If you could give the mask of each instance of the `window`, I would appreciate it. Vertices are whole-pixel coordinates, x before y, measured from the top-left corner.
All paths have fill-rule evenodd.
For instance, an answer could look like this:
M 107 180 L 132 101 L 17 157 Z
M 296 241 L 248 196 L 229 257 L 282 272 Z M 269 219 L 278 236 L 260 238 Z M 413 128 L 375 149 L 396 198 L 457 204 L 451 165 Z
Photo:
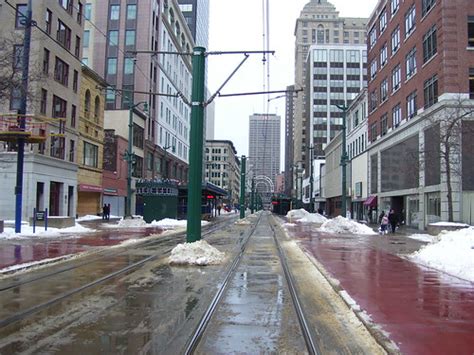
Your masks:
M 391 37 L 392 53 L 393 54 L 399 49 L 400 43 L 400 29 L 398 25 L 397 27 L 392 33 Z
M 474 16 L 468 16 L 468 47 L 474 47 Z
M 20 87 L 13 87 L 10 92 L 10 110 L 20 110 L 21 106 L 22 96 L 22 91 Z
M 370 77 L 372 81 L 376 76 L 377 70 L 377 60 L 375 59 L 371 62 L 370 69 Z
M 72 105 L 71 108 L 71 124 L 70 124 L 72 128 L 75 128 L 76 124 L 76 121 L 77 109 L 75 105 Z
M 134 46 L 135 44 L 135 30 L 127 30 L 125 33 L 125 46 Z
M 89 90 L 86 90 L 84 102 L 84 113 L 86 118 L 88 118 L 90 117 L 91 103 L 91 95 Z
M 79 36 L 76 36 L 75 49 L 75 55 L 78 59 L 80 56 L 80 52 L 81 40 Z
M 387 25 L 387 15 L 385 10 L 384 9 L 382 13 L 379 17 L 379 24 L 380 32 L 382 33 L 385 29 Z
M 70 162 L 74 162 L 75 158 L 75 142 L 74 140 L 70 140 L 69 149 L 69 160 Z
M 99 167 L 98 166 L 98 146 L 95 145 L 85 141 L 84 143 L 83 158 L 83 165 L 95 168 Z
M 40 113 L 44 115 L 46 115 L 47 105 L 47 90 L 43 89 L 41 89 L 41 94 L 40 109 Z
M 417 102 L 416 104 L 417 99 L 417 95 L 416 91 L 413 91 L 407 98 L 407 119 L 409 119 L 415 117 L 417 114 Z
M 85 7 L 85 11 L 84 15 L 85 19 L 89 20 L 91 19 L 92 9 L 92 4 L 90 3 L 86 3 Z
M 70 50 L 71 42 L 71 29 L 64 24 L 61 20 L 58 20 L 57 35 L 57 41 L 61 43 L 64 47 Z
M 380 123 L 381 129 L 381 135 L 383 136 L 387 133 L 388 129 L 388 116 L 389 115 L 385 114 L 381 117 Z
M 55 64 L 54 79 L 59 82 L 65 86 L 69 86 L 68 85 L 69 65 L 59 58 L 57 56 L 56 59 Z
M 132 176 L 135 177 L 139 178 L 143 177 L 143 158 L 136 155 L 135 154 L 133 158 L 135 162 L 135 163 L 133 166 Z
M 377 38 L 377 34 L 376 27 L 374 26 L 369 33 L 369 40 L 370 48 L 373 48 L 376 42 Z
M 111 5 L 110 8 L 110 20 L 119 20 L 120 14 L 120 5 Z
M 437 31 L 435 26 L 433 26 L 423 37 L 423 63 L 425 63 L 434 56 L 437 52 Z
M 370 130 L 371 136 L 370 135 L 371 142 L 374 142 L 377 138 L 377 124 L 375 123 L 373 123 Z
M 80 2 L 78 2 L 78 7 L 77 18 L 77 22 L 80 24 L 82 24 L 83 8 L 83 4 Z
M 422 0 L 422 16 L 425 16 L 434 6 L 436 2 L 436 0 Z
M 50 56 L 50 52 L 49 50 L 45 48 L 44 50 L 43 59 L 43 72 L 44 74 L 48 74 L 49 72 L 49 66 Z
M 64 137 L 56 135 L 52 135 L 51 138 L 50 152 L 50 156 L 56 158 L 60 159 L 64 159 L 65 139 Z
M 76 94 L 77 93 L 78 87 L 78 73 L 75 69 L 74 71 L 73 76 L 73 90 Z
M 113 47 L 118 45 L 118 34 L 119 34 L 117 30 L 113 30 L 109 31 L 109 46 Z
M 87 48 L 89 47 L 90 37 L 90 31 L 88 30 L 84 30 L 83 35 L 83 48 Z
M 15 71 L 21 69 L 22 69 L 23 61 L 23 45 L 14 45 L 13 56 L 13 70 Z
M 414 30 L 415 29 L 416 13 L 415 5 L 413 4 L 407 12 L 405 16 L 405 36 L 408 37 Z
M 135 4 L 130 4 L 128 5 L 127 6 L 127 20 L 135 20 L 137 15 L 137 8 Z
M 72 14 L 73 8 L 73 0 L 58 0 L 60 5 L 70 14 Z
M 377 99 L 377 92 L 374 90 L 370 95 L 369 104 L 369 108 L 370 112 L 374 111 L 377 107 L 378 104 Z
M 400 104 L 398 104 L 392 108 L 392 127 L 398 127 L 401 121 L 401 108 Z
M 391 0 L 391 12 L 392 16 L 398 11 L 399 7 L 399 0 Z
M 134 122 L 133 127 L 133 145 L 139 148 L 143 149 L 144 147 L 144 142 L 143 137 L 144 139 L 144 129 L 136 124 Z
M 392 72 L 392 90 L 393 92 L 397 91 L 400 87 L 401 77 L 401 69 L 400 65 L 397 65 Z
M 110 75 L 116 75 L 117 71 L 117 58 L 108 58 L 107 63 L 107 74 Z
M 435 74 L 434 76 L 424 82 L 424 108 L 427 108 L 431 106 L 436 103 L 437 103 L 438 99 L 438 88 L 437 77 Z
M 16 13 L 15 28 L 20 29 L 20 28 L 24 28 L 25 26 L 23 23 L 26 18 L 27 12 L 28 7 L 27 4 L 17 4 L 16 7 Z
M 99 121 L 101 109 L 100 100 L 99 96 L 96 96 L 94 106 L 94 120 L 97 124 Z
M 106 102 L 107 108 L 113 108 L 115 103 L 115 91 L 112 89 L 107 89 L 106 96 Z
M 382 82 L 381 84 L 380 91 L 381 102 L 384 102 L 388 97 L 388 78 L 385 78 Z
M 406 75 L 407 79 L 411 78 L 416 72 L 416 48 L 414 48 L 407 54 L 406 59 Z
M 134 59 L 132 58 L 125 58 L 124 65 L 124 74 L 128 75 L 129 74 L 133 74 L 134 72 Z
M 46 25 L 46 32 L 49 34 L 51 34 L 52 26 L 52 12 L 48 9 L 46 9 L 45 21 Z
M 380 66 L 383 67 L 387 62 L 387 44 L 385 43 L 381 49 L 380 54 Z
M 59 97 L 55 95 L 53 95 L 53 99 L 52 116 L 54 118 L 65 118 L 66 116 L 66 112 L 67 102 Z
M 152 171 L 153 171 L 154 159 L 153 154 L 149 152 L 147 152 L 147 160 L 146 162 L 147 170 Z

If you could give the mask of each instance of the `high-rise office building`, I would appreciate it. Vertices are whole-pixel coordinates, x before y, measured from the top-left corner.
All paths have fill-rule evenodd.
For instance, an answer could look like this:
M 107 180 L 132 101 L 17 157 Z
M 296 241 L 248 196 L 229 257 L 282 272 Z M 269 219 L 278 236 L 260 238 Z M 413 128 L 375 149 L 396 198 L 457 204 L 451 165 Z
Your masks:
M 295 89 L 300 89 L 305 87 L 307 74 L 306 65 L 307 54 L 311 45 L 329 45 L 334 44 L 361 45 L 365 44 L 367 19 L 359 18 L 347 18 L 339 17 L 339 13 L 334 6 L 326 0 L 312 0 L 305 5 L 299 17 L 296 22 L 295 33 Z M 305 109 L 308 106 L 306 100 L 312 101 L 311 97 L 307 99 L 305 93 L 299 93 L 295 105 L 294 128 L 294 161 L 297 162 L 306 160 L 307 149 L 312 140 L 307 137 L 308 132 L 305 131 L 306 121 L 309 116 Z
M 271 189 L 275 189 L 276 177 L 280 172 L 280 135 L 281 117 L 274 114 L 254 114 L 250 116 L 249 127 L 249 155 L 248 160 L 249 172 L 249 176 L 262 178 L 262 182 L 265 180 L 272 183 Z
M 209 0 L 178 0 L 179 5 L 193 36 L 196 45 L 201 46 L 207 49 L 209 40 Z

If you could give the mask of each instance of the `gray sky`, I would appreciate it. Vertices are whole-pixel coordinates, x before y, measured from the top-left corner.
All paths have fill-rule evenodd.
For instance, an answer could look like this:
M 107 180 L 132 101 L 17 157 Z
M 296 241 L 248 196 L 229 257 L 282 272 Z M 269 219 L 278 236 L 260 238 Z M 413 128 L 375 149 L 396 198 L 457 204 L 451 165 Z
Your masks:
M 209 51 L 233 51 L 260 50 L 264 49 L 263 40 L 262 0 L 210 0 L 210 36 Z M 287 86 L 294 84 L 294 34 L 295 22 L 304 6 L 310 0 L 270 0 L 269 10 L 270 14 L 270 49 L 277 52 L 270 59 L 270 86 L 269 90 L 285 90 Z M 216 98 L 216 115 L 215 138 L 232 140 L 239 155 L 248 155 L 248 126 L 249 116 L 254 113 L 266 113 L 268 95 Z M 264 67 L 262 63 L 262 55 L 256 54 L 251 56 L 221 92 L 223 94 L 264 91 Z M 208 85 L 212 95 L 243 59 L 243 55 L 220 55 L 208 57 Z M 330 0 L 336 7 L 342 17 L 369 17 L 378 0 Z M 281 98 L 270 101 L 269 112 L 279 114 L 282 120 L 282 162 L 283 160 L 285 99 Z

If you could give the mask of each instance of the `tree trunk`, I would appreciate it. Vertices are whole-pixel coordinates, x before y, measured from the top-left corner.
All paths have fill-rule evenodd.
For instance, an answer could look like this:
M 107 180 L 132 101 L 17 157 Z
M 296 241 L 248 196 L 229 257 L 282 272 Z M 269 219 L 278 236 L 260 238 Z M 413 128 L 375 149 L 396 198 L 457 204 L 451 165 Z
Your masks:
M 447 148 L 445 153 L 446 175 L 447 190 L 448 210 L 448 220 L 449 222 L 453 222 L 453 206 L 452 195 L 451 176 L 450 155 L 449 148 Z

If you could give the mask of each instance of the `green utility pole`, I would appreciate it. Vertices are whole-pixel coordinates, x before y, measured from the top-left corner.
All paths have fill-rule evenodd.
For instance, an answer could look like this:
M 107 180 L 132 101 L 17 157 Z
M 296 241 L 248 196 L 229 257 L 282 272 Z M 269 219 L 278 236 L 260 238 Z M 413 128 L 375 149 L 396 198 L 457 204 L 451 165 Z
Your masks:
M 342 175 L 341 208 L 341 216 L 346 217 L 347 206 L 346 205 L 346 167 L 348 159 L 346 148 L 346 117 L 347 107 L 342 105 L 336 105 L 342 112 L 342 150 L 340 164 L 342 167 Z
M 203 159 L 204 100 L 205 74 L 205 56 L 206 58 L 205 48 L 201 47 L 195 47 L 192 56 L 192 79 L 193 77 L 192 88 L 191 129 L 190 140 L 189 165 L 187 215 L 187 242 L 189 243 L 197 241 L 201 239 L 201 211 L 202 189 Z
M 241 158 L 242 159 L 241 164 L 241 182 L 240 203 L 240 219 L 246 218 L 245 217 L 245 198 L 246 188 L 245 190 L 246 183 L 245 185 L 246 179 L 246 156 L 243 155 Z
M 132 175 L 133 165 L 135 161 L 132 143 L 133 145 L 133 112 L 136 107 L 144 103 L 144 112 L 148 112 L 148 102 L 143 101 L 133 105 L 133 93 L 129 91 L 128 95 L 129 105 L 129 121 L 128 126 L 129 130 L 128 135 L 128 146 L 127 151 L 125 154 L 125 159 L 127 162 L 127 202 L 125 208 L 125 218 L 132 218 L 131 208 L 132 192 Z
M 314 204 L 313 189 L 314 179 L 313 174 L 314 176 L 313 167 L 313 162 L 314 156 L 313 158 L 314 147 L 312 144 L 309 148 L 310 152 L 310 162 L 309 160 L 310 168 L 310 180 L 309 178 L 310 186 L 310 213 L 314 213 Z
M 255 179 L 256 178 L 252 177 L 251 194 L 251 213 L 253 214 L 255 211 L 255 203 L 256 205 L 255 196 Z

